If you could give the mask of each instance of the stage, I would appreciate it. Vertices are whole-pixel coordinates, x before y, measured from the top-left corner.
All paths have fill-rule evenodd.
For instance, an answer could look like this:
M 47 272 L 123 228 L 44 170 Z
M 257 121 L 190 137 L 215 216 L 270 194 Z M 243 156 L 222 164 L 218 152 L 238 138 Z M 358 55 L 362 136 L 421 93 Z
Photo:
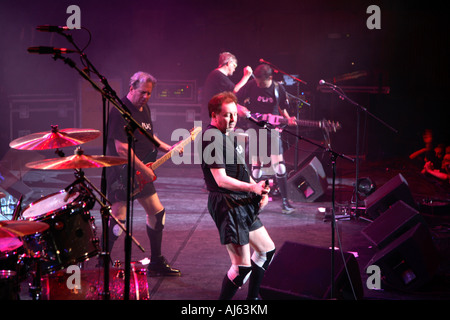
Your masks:
M 222 280 L 230 265 L 229 257 L 224 247 L 220 245 L 217 231 L 206 207 L 208 195 L 205 188 L 199 165 L 174 165 L 170 163 L 158 169 L 155 185 L 167 213 L 163 243 L 163 254 L 171 265 L 181 270 L 181 277 L 148 278 L 144 273 L 139 276 L 140 299 L 159 300 L 216 300 L 219 294 Z M 372 223 L 359 212 L 355 215 L 348 207 L 353 194 L 354 173 L 352 166 L 339 163 L 335 192 L 336 198 L 335 204 L 337 220 L 336 225 L 335 255 L 340 262 L 344 252 L 354 255 L 359 273 L 352 273 L 352 281 L 361 280 L 362 295 L 349 297 L 361 300 L 438 300 L 450 298 L 450 284 L 448 276 L 448 246 L 450 235 L 448 231 L 449 216 L 441 212 L 437 215 L 426 213 L 425 217 L 439 253 L 440 263 L 431 280 L 421 287 L 412 291 L 398 290 L 382 282 L 380 290 L 369 289 L 367 283 L 369 275 L 365 269 L 369 261 L 379 250 L 361 231 Z M 331 261 L 328 257 L 332 241 L 332 233 L 330 216 L 331 202 L 331 179 L 327 176 L 328 186 L 324 195 L 314 202 L 291 202 L 297 209 L 292 215 L 281 214 L 281 200 L 275 195 L 261 213 L 260 217 L 277 247 L 278 253 L 287 242 L 309 247 L 319 248 L 319 254 L 328 256 L 321 265 L 315 256 L 304 256 L 291 252 L 292 265 L 312 266 L 277 275 L 285 283 L 289 274 L 296 279 L 308 279 L 309 285 L 327 288 L 331 278 L 329 273 Z M 31 170 L 22 175 L 22 182 L 32 190 L 27 199 L 28 203 L 61 190 L 74 181 L 74 173 L 70 170 L 49 171 Z M 424 191 L 436 190 L 436 186 L 402 167 L 400 171 L 395 168 L 394 162 L 390 162 L 390 169 L 363 164 L 361 168 L 362 177 L 370 171 L 372 180 L 380 187 L 399 172 L 405 176 L 416 199 L 425 197 Z M 146 267 L 141 265 L 149 255 L 150 249 L 145 227 L 146 216 L 139 204 L 135 201 L 133 213 L 132 234 L 146 251 L 142 252 L 133 242 L 131 257 L 137 269 Z M 83 292 L 75 293 L 65 288 L 64 282 L 54 280 L 63 274 L 67 278 L 70 274 L 64 269 L 54 274 L 44 276 L 42 299 L 68 300 L 82 300 L 86 298 Z M 98 267 L 99 257 L 95 256 L 80 264 L 81 275 L 89 273 L 90 279 L 83 279 L 90 283 L 93 278 L 102 279 L 102 269 Z M 125 262 L 123 235 L 116 243 L 111 253 L 112 260 Z M 85 169 L 85 176 L 100 189 L 100 169 Z M 302 293 L 302 288 L 293 288 L 295 292 L 290 298 L 321 300 L 331 298 L 326 296 L 313 296 Z M 99 206 L 95 205 L 90 212 L 95 221 L 97 237 L 101 237 L 101 221 Z M 27 281 L 22 281 L 20 295 L 20 300 L 32 300 Z M 235 296 L 235 300 L 244 300 L 248 289 L 245 285 Z M 114 291 L 112 297 L 116 299 L 122 298 Z M 101 296 L 90 295 L 90 299 L 101 299 Z M 113 291 L 122 284 L 115 281 Z M 129 298 L 136 298 L 133 292 Z M 312 275 L 319 279 L 311 279 Z

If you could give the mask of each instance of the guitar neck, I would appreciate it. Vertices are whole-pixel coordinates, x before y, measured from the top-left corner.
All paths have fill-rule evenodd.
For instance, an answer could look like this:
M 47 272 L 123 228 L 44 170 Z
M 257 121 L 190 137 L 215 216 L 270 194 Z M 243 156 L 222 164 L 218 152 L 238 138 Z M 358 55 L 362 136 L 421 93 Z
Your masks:
M 164 163 L 172 157 L 173 153 L 187 145 L 192 140 L 192 136 L 186 138 L 178 143 L 169 151 L 161 157 L 155 161 L 156 162 L 146 164 L 147 167 L 151 167 L 153 171 L 154 170 L 155 170 Z
M 297 125 L 305 126 L 310 127 L 322 127 L 322 122 L 320 121 L 307 120 L 303 120 L 297 119 L 296 121 Z M 286 121 L 287 123 L 287 119 L 285 119 Z
M 256 114 L 258 115 L 264 120 L 268 122 L 273 125 L 284 125 L 288 124 L 288 119 L 284 118 L 283 116 L 270 114 Z M 300 125 L 310 127 L 322 127 L 322 123 L 319 121 L 307 120 L 297 119 L 296 121 L 297 125 Z
M 155 170 L 164 163 L 171 158 L 174 151 L 175 150 L 171 150 L 164 155 L 155 161 L 156 162 L 146 164 L 147 167 L 151 167 L 153 171 L 154 170 Z
M 339 122 L 333 122 L 325 120 L 321 121 L 310 120 L 296 119 L 296 124 L 301 126 L 308 127 L 312 127 L 323 128 L 326 130 L 331 130 L 335 132 L 342 127 Z M 275 126 L 283 125 L 287 125 L 289 122 L 289 120 L 280 115 L 266 114 L 258 114 L 257 112 L 256 116 L 261 119 Z

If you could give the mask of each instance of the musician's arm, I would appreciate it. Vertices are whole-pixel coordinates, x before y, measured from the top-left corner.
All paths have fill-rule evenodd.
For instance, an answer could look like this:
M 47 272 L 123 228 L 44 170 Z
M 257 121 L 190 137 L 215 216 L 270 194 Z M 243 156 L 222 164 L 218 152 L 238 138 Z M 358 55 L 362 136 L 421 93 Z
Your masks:
M 280 114 L 281 115 L 286 119 L 288 120 L 288 124 L 291 125 L 296 125 L 296 119 L 295 117 L 291 117 L 288 112 L 287 109 L 282 109 L 279 107 L 278 106 Z
M 173 149 L 177 146 L 177 143 L 173 145 L 172 146 L 164 142 L 157 137 L 155 136 L 153 136 L 154 138 L 160 145 L 158 149 L 166 153 Z M 181 154 L 183 153 L 184 149 L 179 147 L 179 148 L 175 150 Z
M 216 182 L 219 187 L 234 191 L 252 192 L 260 195 L 269 193 L 270 188 L 264 186 L 264 181 L 257 183 L 252 179 L 250 183 L 245 182 L 231 177 L 227 175 L 224 168 L 210 168 L 211 172 Z
M 244 74 L 242 78 L 235 86 L 233 91 L 235 94 L 247 83 L 251 76 L 253 72 L 251 67 L 248 66 L 244 68 Z
M 133 150 L 131 150 L 131 159 L 135 159 L 134 160 L 135 169 L 145 175 L 148 179 L 153 180 L 156 176 L 151 168 L 147 167 L 137 156 L 136 157 Z M 115 141 L 115 147 L 117 152 L 120 157 L 127 158 L 128 156 L 128 144 L 117 140 L 113 140 Z

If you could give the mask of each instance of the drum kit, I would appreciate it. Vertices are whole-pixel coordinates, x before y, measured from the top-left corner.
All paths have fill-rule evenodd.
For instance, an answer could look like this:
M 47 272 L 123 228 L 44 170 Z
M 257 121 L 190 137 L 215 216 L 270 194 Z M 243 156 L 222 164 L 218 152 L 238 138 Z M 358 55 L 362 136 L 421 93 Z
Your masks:
M 33 299 L 37 300 L 41 298 L 41 287 L 40 283 L 42 274 L 50 274 L 74 264 L 81 263 L 100 253 L 99 241 L 96 235 L 94 219 L 89 212 L 98 201 L 103 208 L 109 208 L 92 191 L 94 190 L 102 195 L 101 199 L 106 199 L 84 175 L 82 170 L 86 168 L 99 168 L 127 164 L 127 158 L 108 156 L 93 156 L 85 155 L 79 145 L 97 138 L 100 134 L 99 130 L 87 129 L 67 129 L 59 130 L 57 126 L 52 126 L 51 131 L 32 134 L 16 139 L 10 143 L 10 147 L 19 150 L 40 150 L 55 149 L 61 157 L 27 163 L 28 168 L 43 170 L 56 170 L 75 169 L 76 180 L 63 190 L 41 198 L 22 209 L 16 208 L 12 220 L 6 220 L 0 221 L 0 299 L 18 299 L 19 282 L 26 276 L 31 276 L 30 292 Z M 72 146 L 78 146 L 73 156 L 65 157 L 58 149 Z

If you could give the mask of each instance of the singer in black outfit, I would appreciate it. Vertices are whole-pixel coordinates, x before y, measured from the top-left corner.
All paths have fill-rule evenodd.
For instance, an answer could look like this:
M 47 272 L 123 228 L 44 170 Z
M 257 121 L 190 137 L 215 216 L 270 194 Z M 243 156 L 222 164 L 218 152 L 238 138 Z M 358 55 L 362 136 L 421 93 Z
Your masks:
M 203 91 L 203 103 L 202 120 L 205 125 L 209 124 L 208 111 L 208 101 L 215 95 L 222 92 L 232 92 L 236 94 L 249 80 L 253 71 L 250 66 L 246 66 L 243 71 L 243 76 L 237 84 L 234 84 L 230 78 L 234 73 L 238 65 L 238 62 L 236 56 L 229 52 L 223 52 L 219 54 L 218 67 L 210 72 L 206 79 Z M 239 115 L 244 116 L 244 113 Z
M 229 137 L 234 130 L 237 120 L 237 100 L 233 92 L 223 92 L 213 97 L 208 104 L 209 115 L 211 119 L 210 124 L 203 132 L 202 147 L 202 169 L 206 185 L 209 192 L 208 203 L 208 209 L 219 231 L 221 244 L 225 245 L 231 260 L 231 266 L 224 278 L 219 299 L 226 300 L 232 299 L 238 289 L 250 278 L 247 299 L 255 300 L 259 298 L 259 289 L 264 273 L 271 261 L 275 251 L 275 246 L 268 233 L 258 216 L 260 209 L 267 204 L 267 195 L 269 188 L 263 181 L 256 183 L 251 177 L 243 160 L 239 161 L 243 156 L 243 148 L 237 148 L 236 140 Z M 250 246 L 255 250 L 252 256 Z
M 285 88 L 277 82 L 273 81 L 272 68 L 266 64 L 260 64 L 254 71 L 255 78 L 247 83 L 237 94 L 239 103 L 245 106 L 251 113 L 255 113 L 281 115 L 288 120 L 288 125 L 296 125 L 295 117 L 290 117 L 288 112 L 289 104 Z M 282 212 L 286 214 L 292 213 L 295 209 L 289 202 L 287 196 L 287 176 L 286 167 L 283 156 L 283 144 L 280 138 L 282 133 L 273 128 L 271 133 L 268 132 L 268 149 L 270 153 L 271 165 L 275 173 L 276 180 L 282 199 Z M 261 179 L 261 165 L 256 156 L 252 156 L 252 174 L 254 179 Z M 278 139 L 278 149 L 271 150 L 271 137 Z
M 134 133 L 135 143 L 131 155 L 135 164 L 135 170 L 139 171 L 142 177 L 149 182 L 135 197 L 144 209 L 147 215 L 147 232 L 151 249 L 151 261 L 148 267 L 148 275 L 153 276 L 163 276 L 180 275 L 180 271 L 170 266 L 161 252 L 163 231 L 165 223 L 165 208 L 161 203 L 152 181 L 156 178 L 153 170 L 147 167 L 145 163 L 156 161 L 157 151 L 156 146 L 137 130 Z M 147 103 L 156 84 L 156 79 L 150 74 L 143 72 L 137 72 L 131 77 L 129 91 L 126 97 L 121 100 L 128 108 L 133 118 L 152 136 L 153 132 L 153 126 L 150 109 Z M 107 195 L 112 204 L 111 208 L 113 216 L 123 223 L 126 217 L 127 183 L 127 165 L 107 168 Z M 112 108 L 109 116 L 108 137 L 108 155 L 119 156 L 127 158 L 128 152 L 127 136 L 124 129 L 126 123 L 117 109 Z M 110 246 L 109 251 L 122 232 L 121 228 L 116 224 L 115 220 L 111 219 L 109 239 Z M 159 149 L 167 153 L 172 147 L 153 136 L 156 141 L 160 144 Z

